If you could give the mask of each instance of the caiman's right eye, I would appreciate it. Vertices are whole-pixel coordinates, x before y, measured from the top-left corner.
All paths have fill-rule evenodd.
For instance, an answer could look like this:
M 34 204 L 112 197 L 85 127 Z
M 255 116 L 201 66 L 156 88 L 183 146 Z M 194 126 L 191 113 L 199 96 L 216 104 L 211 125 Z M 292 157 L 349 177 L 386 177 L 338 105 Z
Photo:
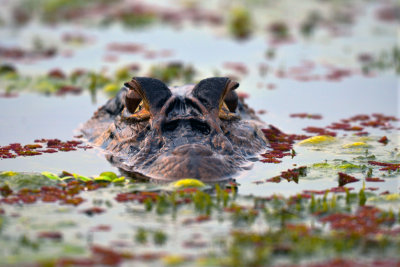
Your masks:
M 146 109 L 146 105 L 144 105 L 143 99 L 139 93 L 140 85 L 138 85 L 136 81 L 134 82 L 125 83 L 125 86 L 129 88 L 129 89 L 125 96 L 125 107 L 127 111 L 128 111 L 130 115 L 125 118 L 130 119 L 132 119 L 136 121 L 141 121 L 146 120 L 150 118 L 150 112 Z
M 130 89 L 127 93 L 125 97 L 125 105 L 128 111 L 133 114 L 136 112 L 142 99 L 138 93 L 134 90 Z
M 141 77 L 133 77 L 132 80 L 124 84 L 129 89 L 125 97 L 125 105 L 126 109 L 123 113 L 128 113 L 127 119 L 131 119 L 141 121 L 149 119 L 158 115 L 165 102 L 170 98 L 172 94 L 169 88 L 162 82 L 158 80 L 153 78 Z

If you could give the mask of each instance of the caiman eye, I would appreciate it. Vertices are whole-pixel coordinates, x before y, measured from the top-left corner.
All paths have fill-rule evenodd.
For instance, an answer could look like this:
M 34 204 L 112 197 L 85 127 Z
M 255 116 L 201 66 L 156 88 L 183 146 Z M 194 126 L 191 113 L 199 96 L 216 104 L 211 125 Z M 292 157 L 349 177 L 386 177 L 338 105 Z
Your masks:
M 132 89 L 128 91 L 125 97 L 125 105 L 128 111 L 133 114 L 136 112 L 139 105 L 142 100 L 142 99 L 138 93 L 134 90 L 132 90 Z
M 233 84 L 231 85 L 233 85 L 230 89 L 230 90 L 226 95 L 224 99 L 224 101 L 230 112 L 234 113 L 238 105 L 238 96 L 234 89 L 235 89 L 240 85 L 237 83 Z M 230 82 L 233 83 L 235 82 Z
M 229 120 L 234 119 L 239 117 L 234 113 L 238 105 L 238 96 L 234 91 L 240 84 L 225 77 L 214 77 L 212 78 L 208 78 L 201 81 L 193 88 L 192 94 L 211 112 L 217 113 L 220 118 L 225 120 Z
M 132 81 L 124 84 L 129 89 L 125 96 L 125 107 L 128 112 L 128 116 L 123 117 L 129 120 L 140 121 L 146 120 L 150 118 L 150 114 L 148 110 L 147 111 L 146 106 L 141 95 L 139 94 L 140 86 L 136 81 Z
M 146 120 L 158 115 L 165 102 L 170 98 L 172 94 L 168 87 L 162 82 L 158 80 L 153 78 L 141 77 L 133 77 L 132 80 L 124 84 L 129 89 L 125 97 L 125 101 L 126 113 L 129 113 L 124 118 L 128 119 L 132 119 L 137 121 L 141 121 Z

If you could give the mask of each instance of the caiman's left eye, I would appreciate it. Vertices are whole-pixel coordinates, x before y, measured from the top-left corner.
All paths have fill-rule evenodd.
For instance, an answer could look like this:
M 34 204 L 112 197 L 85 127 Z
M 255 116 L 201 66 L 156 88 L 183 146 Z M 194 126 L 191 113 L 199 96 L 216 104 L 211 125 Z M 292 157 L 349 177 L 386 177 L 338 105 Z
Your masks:
M 236 119 L 240 117 L 235 113 L 238 103 L 238 96 L 234 90 L 240 85 L 237 82 L 233 81 L 226 77 L 214 77 L 212 78 L 208 78 L 201 81 L 193 88 L 192 94 L 211 112 L 215 112 L 222 119 L 227 120 Z
M 228 92 L 224 99 L 224 101 L 230 112 L 234 113 L 238 105 L 238 97 L 237 93 L 233 90 L 232 90 Z

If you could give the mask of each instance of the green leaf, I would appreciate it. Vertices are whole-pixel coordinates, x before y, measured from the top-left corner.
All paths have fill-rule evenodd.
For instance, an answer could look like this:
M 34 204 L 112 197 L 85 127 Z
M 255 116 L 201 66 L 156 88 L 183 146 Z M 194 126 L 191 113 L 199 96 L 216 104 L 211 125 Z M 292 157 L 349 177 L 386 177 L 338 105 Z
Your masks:
M 73 180 L 76 178 L 73 176 L 65 176 L 59 179 L 62 181 L 71 180 L 72 179 Z
M 113 183 L 117 183 L 124 182 L 125 181 L 125 177 L 123 176 L 112 180 Z
M 112 182 L 113 180 L 113 179 L 107 176 L 97 176 L 99 177 L 94 177 L 94 180 L 97 181 L 101 181 Z
M 84 182 L 91 181 L 91 179 L 85 176 L 79 175 L 75 173 L 73 173 L 73 177 L 77 180 L 80 180 Z
M 102 177 L 108 177 L 110 180 L 111 181 L 118 178 L 118 176 L 113 172 L 103 172 L 99 175 Z
M 42 172 L 41 174 L 50 179 L 55 180 L 61 180 L 60 177 L 53 173 L 46 171 Z

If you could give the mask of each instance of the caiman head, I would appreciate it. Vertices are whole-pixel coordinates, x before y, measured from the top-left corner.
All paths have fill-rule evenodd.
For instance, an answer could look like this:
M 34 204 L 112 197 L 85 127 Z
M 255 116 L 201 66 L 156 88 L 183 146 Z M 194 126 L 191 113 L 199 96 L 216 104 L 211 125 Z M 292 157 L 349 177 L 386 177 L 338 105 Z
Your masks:
M 153 78 L 135 77 L 120 90 L 117 96 L 110 100 L 96 112 L 92 118 L 83 126 L 82 131 L 89 141 L 105 149 L 109 161 L 126 172 L 138 173 L 156 179 L 170 180 L 184 178 L 196 178 L 208 181 L 218 181 L 230 178 L 237 172 L 242 169 L 244 163 L 253 155 L 266 146 L 266 140 L 259 128 L 262 124 L 256 117 L 253 111 L 241 102 L 235 91 L 239 84 L 224 77 L 217 77 L 205 79 L 194 85 L 189 85 L 168 88 L 163 82 Z

